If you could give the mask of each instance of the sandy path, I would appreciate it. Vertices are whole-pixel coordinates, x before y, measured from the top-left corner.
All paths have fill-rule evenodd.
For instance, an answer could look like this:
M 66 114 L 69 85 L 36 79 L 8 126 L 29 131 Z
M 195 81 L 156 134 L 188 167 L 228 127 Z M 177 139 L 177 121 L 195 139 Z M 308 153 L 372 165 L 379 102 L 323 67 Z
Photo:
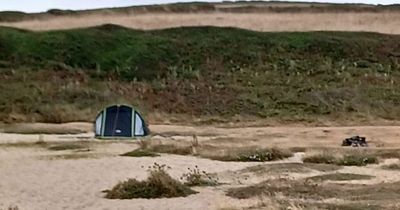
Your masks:
M 27 148 L 8 148 L 0 148 L 0 209 L 5 208 L 11 205 L 16 205 L 21 209 L 41 210 L 46 209 L 158 209 L 204 209 L 213 209 L 217 203 L 226 199 L 221 193 L 207 188 L 200 189 L 200 193 L 184 198 L 160 199 L 148 200 L 144 199 L 126 200 L 104 200 L 102 190 L 109 189 L 117 183 L 128 178 L 143 179 L 147 177 L 146 168 L 154 163 L 165 164 L 173 168 L 168 172 L 177 179 L 190 167 L 192 168 L 196 165 L 210 173 L 214 173 L 229 170 L 238 170 L 256 163 L 226 163 L 187 156 L 165 155 L 154 158 L 140 158 L 120 157 L 113 154 L 109 156 L 96 158 L 64 160 L 60 159 L 51 160 L 43 158 L 44 155 L 57 154 L 61 152 L 50 152 L 43 149 Z M 111 150 L 115 153 L 128 151 L 131 149 L 122 144 Z
M 228 128 L 205 126 L 195 126 L 161 125 L 151 125 L 150 128 L 153 136 L 149 138 L 161 140 L 169 139 L 170 140 L 192 140 L 193 133 L 198 136 L 199 141 L 215 144 L 221 144 L 232 145 L 232 143 L 239 144 L 259 146 L 260 145 L 282 147 L 338 147 L 344 138 L 355 135 L 360 135 L 366 137 L 371 146 L 390 148 L 400 148 L 400 126 L 363 126 L 341 127 L 306 127 L 300 126 L 282 127 L 250 127 Z M 68 135 L 49 135 L 25 134 L 27 135 L 3 133 L 0 132 L 0 144 L 7 143 L 36 142 L 41 138 L 47 142 L 56 141 L 75 141 L 93 139 L 93 133 L 89 133 Z M 90 123 L 89 124 L 85 127 L 89 127 Z

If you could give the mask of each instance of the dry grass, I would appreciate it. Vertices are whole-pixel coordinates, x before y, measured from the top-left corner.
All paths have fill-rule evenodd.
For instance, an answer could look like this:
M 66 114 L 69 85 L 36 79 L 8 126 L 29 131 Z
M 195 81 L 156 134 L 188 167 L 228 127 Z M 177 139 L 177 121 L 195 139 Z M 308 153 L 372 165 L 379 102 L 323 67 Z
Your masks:
M 260 31 L 364 31 L 377 32 L 391 34 L 400 34 L 400 12 L 341 12 L 319 13 L 217 13 L 200 13 L 190 14 L 186 13 L 178 14 L 165 14 L 153 13 L 135 15 L 117 14 L 104 15 L 94 14 L 84 16 L 72 17 L 57 17 L 44 20 L 34 20 L 11 23 L 1 23 L 0 25 L 39 31 L 88 27 L 110 23 L 120 25 L 131 28 L 147 30 L 186 26 L 210 26 L 235 27 Z
M 91 159 L 99 157 L 97 155 L 84 153 L 85 154 L 79 153 L 71 153 L 73 154 L 69 154 L 53 155 L 47 155 L 42 157 L 41 159 L 46 160 L 70 160 L 87 159 Z
M 56 124 L 36 123 L 32 124 L 26 123 L 22 123 L 18 124 L 0 124 L 0 131 L 6 133 L 30 134 L 78 134 L 90 132 L 92 129 L 92 125 L 89 125 L 85 123 L 76 123 Z
M 120 155 L 121 156 L 138 157 L 154 157 L 161 156 L 156 153 L 148 150 L 141 149 L 137 149 Z
M 49 147 L 49 148 L 47 149 L 56 151 L 69 150 L 80 150 L 84 149 L 89 150 L 88 145 L 82 144 L 61 144 L 57 145 L 54 145 Z
M 319 181 L 327 181 L 325 180 L 339 181 L 358 180 L 371 179 L 374 177 L 372 176 L 359 174 L 343 173 L 333 173 L 331 174 L 327 174 L 315 176 L 307 178 L 308 180 Z
M 317 207 L 321 206 L 322 209 L 387 209 L 382 207 L 396 204 L 398 198 L 400 186 L 400 182 L 371 185 L 334 183 L 320 183 L 306 180 L 276 179 L 259 183 L 254 185 L 243 187 L 230 189 L 227 193 L 228 196 L 240 199 L 246 199 L 264 195 L 274 198 L 275 197 L 282 198 L 282 201 L 291 201 L 296 200 L 306 209 L 311 209 L 307 207 Z M 326 201 L 330 199 L 339 199 L 331 203 L 315 203 L 316 200 L 322 201 Z
M 389 170 L 400 170 L 400 164 L 399 164 L 393 163 L 395 164 L 386 165 L 382 166 L 382 169 Z
M 280 174 L 302 173 L 309 173 L 313 171 L 313 170 L 323 172 L 335 171 L 340 169 L 342 168 L 341 166 L 325 164 L 297 163 L 277 163 L 279 164 L 274 164 L 258 165 L 249 167 L 242 170 L 239 172 L 243 172 L 247 173 L 248 172 L 256 174 L 255 175 L 275 174 L 282 175 Z
M 329 154 L 323 153 L 319 154 L 311 155 L 308 155 L 303 158 L 303 162 L 306 163 L 324 164 L 334 164 L 336 161 L 336 157 L 333 156 Z

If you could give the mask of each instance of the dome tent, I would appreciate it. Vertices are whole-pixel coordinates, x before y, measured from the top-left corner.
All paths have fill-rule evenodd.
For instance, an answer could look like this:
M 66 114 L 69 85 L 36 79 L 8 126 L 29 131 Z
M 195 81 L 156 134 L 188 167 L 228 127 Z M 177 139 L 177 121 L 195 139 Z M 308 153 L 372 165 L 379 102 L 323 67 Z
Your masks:
M 145 122 L 142 117 L 133 107 L 126 105 L 113 105 L 108 107 L 107 107 L 98 114 L 95 121 L 95 136 L 99 138 L 125 137 L 131 138 L 145 136 L 149 134 L 149 130 Z

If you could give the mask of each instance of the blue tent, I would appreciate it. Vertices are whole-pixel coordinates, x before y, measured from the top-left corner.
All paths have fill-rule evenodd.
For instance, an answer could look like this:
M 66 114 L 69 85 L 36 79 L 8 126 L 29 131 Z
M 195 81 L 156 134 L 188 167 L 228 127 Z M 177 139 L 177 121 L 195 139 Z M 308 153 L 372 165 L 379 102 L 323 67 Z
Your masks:
M 114 105 L 106 108 L 100 112 L 97 116 L 95 123 L 95 136 L 101 138 L 123 137 L 127 137 L 129 138 L 145 136 L 149 134 L 149 130 L 145 122 L 140 114 L 133 107 L 125 105 Z

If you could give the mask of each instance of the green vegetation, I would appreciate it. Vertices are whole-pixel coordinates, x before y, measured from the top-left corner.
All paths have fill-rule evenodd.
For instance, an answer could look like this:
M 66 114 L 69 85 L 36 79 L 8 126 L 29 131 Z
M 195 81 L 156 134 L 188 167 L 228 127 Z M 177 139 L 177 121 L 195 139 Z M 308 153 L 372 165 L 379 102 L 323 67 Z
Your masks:
M 236 161 L 251 162 L 263 162 L 268 161 L 279 160 L 287 158 L 292 156 L 291 152 L 275 148 L 271 148 L 273 149 L 257 149 L 253 151 L 241 151 L 234 157 L 223 157 L 222 159 L 226 158 L 226 160 Z
M 338 181 L 357 180 L 370 179 L 374 177 L 375 176 L 363 175 L 359 174 L 343 173 L 331 173 L 333 174 L 328 174 L 316 176 L 311 177 L 307 178 L 307 179 L 315 181 L 325 181 L 327 180 Z
M 306 163 L 324 164 L 334 164 L 336 161 L 336 157 L 333 156 L 328 154 L 322 153 L 324 154 L 319 154 L 307 156 L 303 158 L 303 162 Z
M 368 164 L 376 164 L 379 162 L 377 158 L 376 157 L 371 155 L 356 154 L 354 155 L 346 155 L 342 158 L 338 160 L 337 164 L 339 165 L 350 166 L 364 166 Z
M 376 164 L 379 162 L 377 156 L 373 154 L 365 153 L 357 153 L 349 155 L 346 154 L 342 156 L 344 157 L 336 157 L 326 154 L 319 154 L 307 156 L 303 158 L 303 162 L 307 163 L 328 164 L 333 164 L 345 166 L 364 166 L 368 164 Z
M 149 170 L 149 177 L 143 181 L 139 181 L 135 179 L 130 179 L 124 182 L 118 184 L 110 190 L 106 190 L 106 198 L 113 199 L 122 199 L 145 198 L 162 198 L 181 197 L 185 197 L 196 192 L 192 190 L 187 186 L 182 184 L 178 181 L 172 178 L 165 170 L 165 165 L 154 164 Z
M 323 119 L 330 120 L 353 120 L 362 121 L 376 119 L 400 120 L 400 108 L 397 104 L 400 93 L 400 77 L 399 46 L 400 36 L 369 33 L 334 32 L 286 33 L 265 33 L 229 28 L 202 27 L 180 28 L 147 32 L 128 29 L 113 25 L 106 25 L 92 28 L 37 33 L 9 28 L 0 27 L 0 121 L 12 122 L 19 121 L 63 122 L 74 121 L 91 121 L 99 109 L 109 103 L 131 103 L 145 112 L 156 112 L 197 116 L 215 116 L 227 119 L 239 115 L 285 121 L 301 121 L 310 122 Z
M 239 148 L 209 147 L 203 145 L 199 148 L 203 147 L 208 148 L 208 151 L 204 151 L 200 150 L 197 154 L 201 157 L 208 158 L 213 160 L 226 161 L 252 162 L 262 162 L 279 160 L 287 158 L 292 156 L 294 154 L 289 151 L 283 149 L 271 148 L 243 147 Z M 213 150 L 215 152 L 209 152 Z
M 121 156 L 138 157 L 155 157 L 160 156 L 160 155 L 154 152 L 147 150 L 141 149 L 137 149 L 123 154 L 121 154 Z

